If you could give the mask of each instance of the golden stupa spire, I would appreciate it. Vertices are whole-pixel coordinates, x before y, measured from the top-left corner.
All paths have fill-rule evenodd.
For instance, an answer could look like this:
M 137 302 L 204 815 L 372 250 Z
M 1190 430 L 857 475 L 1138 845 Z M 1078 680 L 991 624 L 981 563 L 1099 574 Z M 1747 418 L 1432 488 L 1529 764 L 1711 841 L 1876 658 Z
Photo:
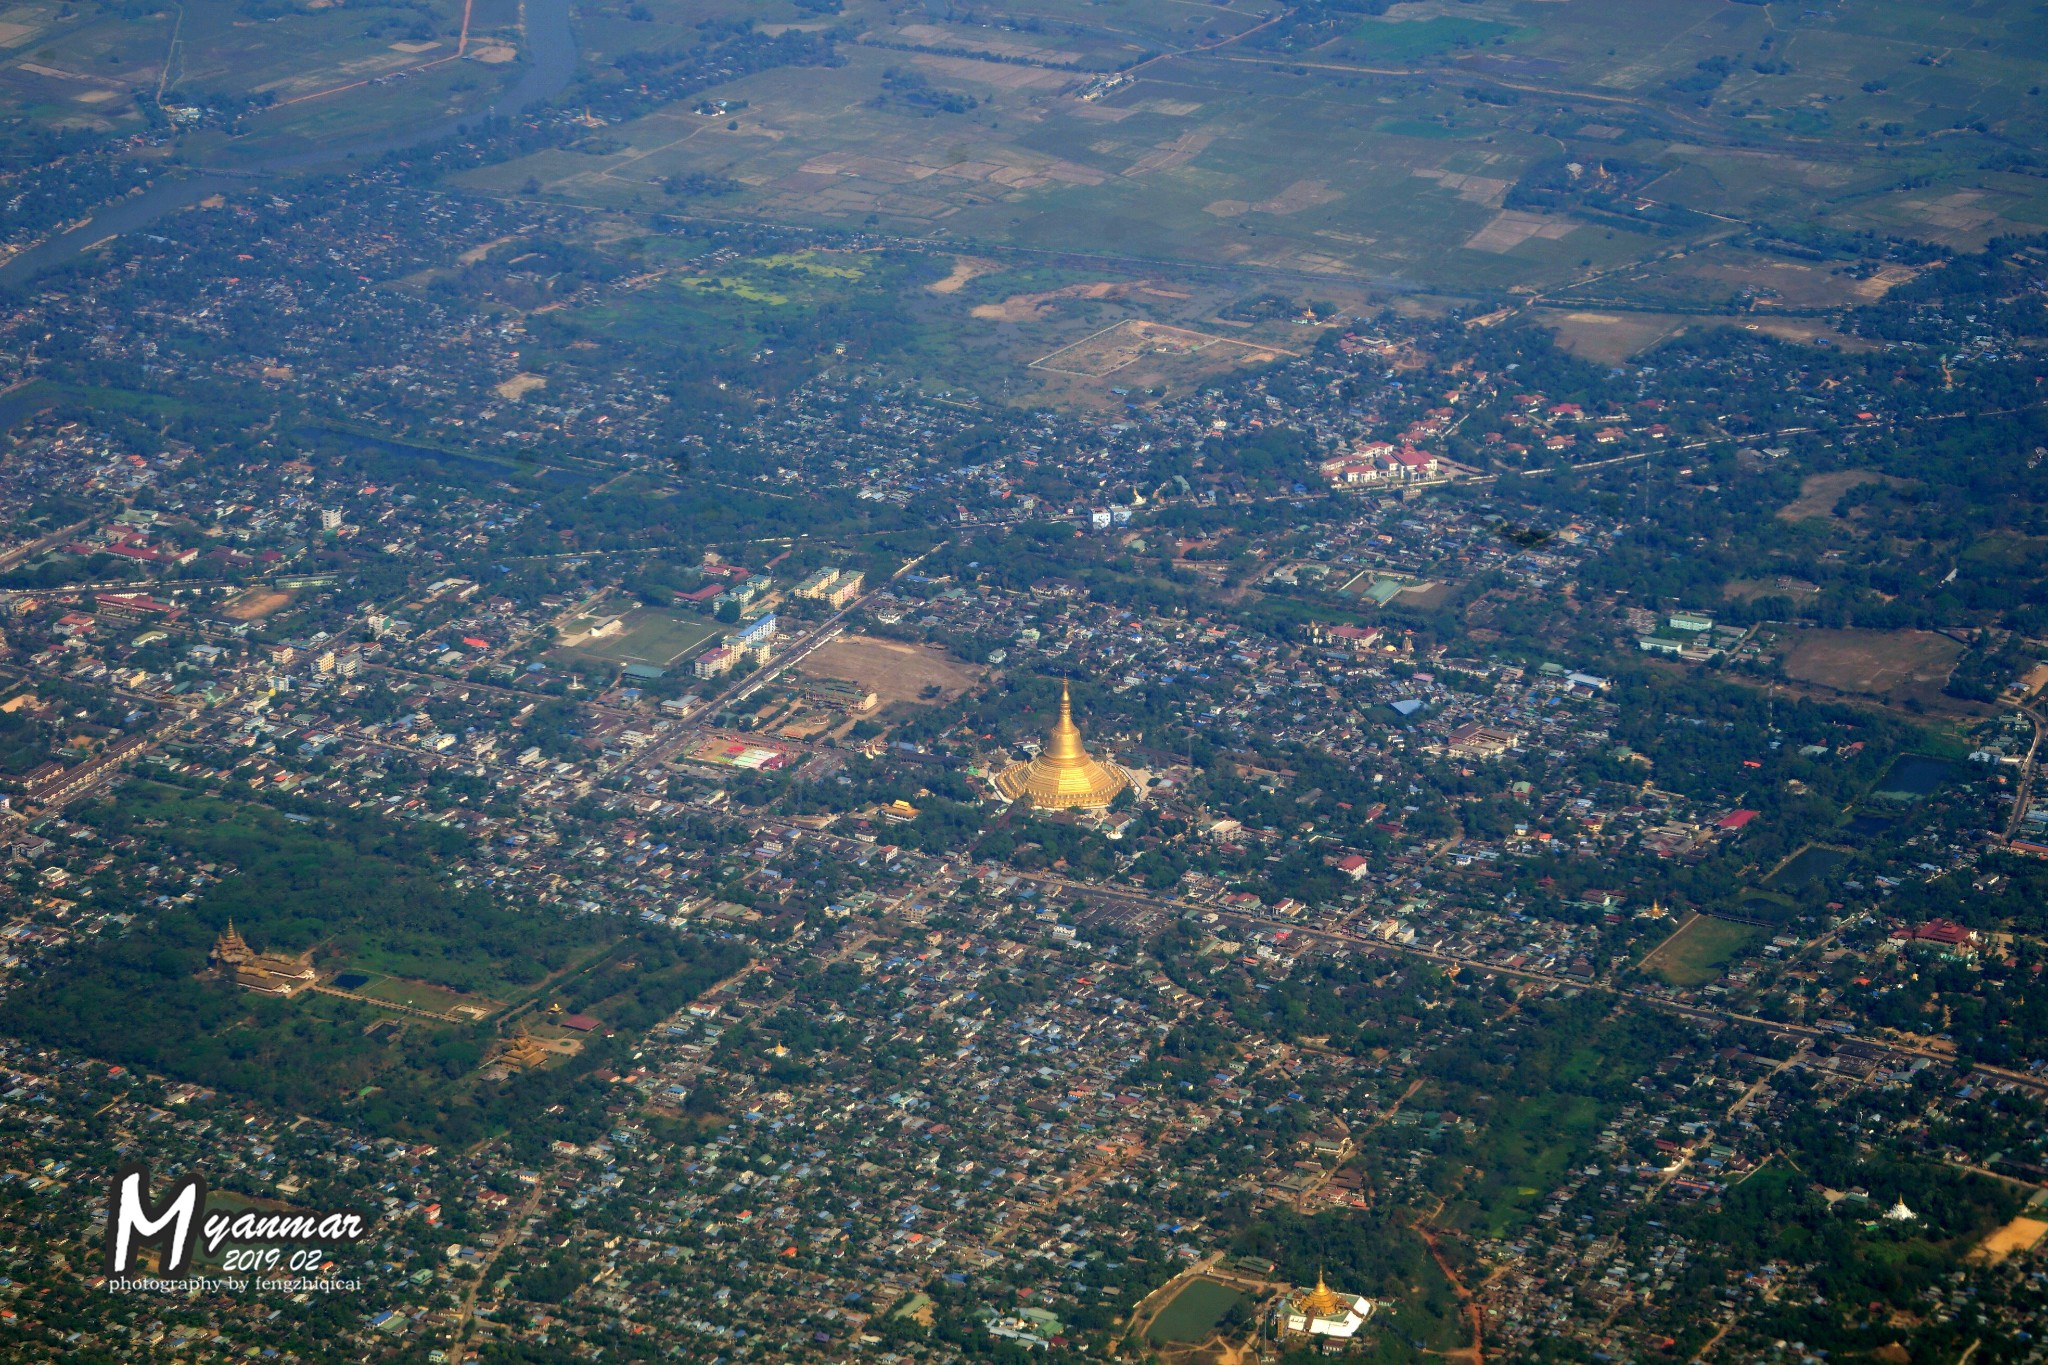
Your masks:
M 254 956 L 253 952 L 239 934 L 230 917 L 225 928 L 217 937 L 210 954 L 210 960 L 216 964 L 234 965 L 247 960 Z
M 1128 775 L 1115 765 L 1104 763 L 1091 756 L 1073 719 L 1070 684 L 1063 678 L 1058 717 L 1038 755 L 1028 762 L 1013 764 L 996 777 L 996 787 L 1007 799 L 1028 799 L 1035 807 L 1053 809 L 1097 808 L 1107 805 L 1129 782 Z
M 1087 754 L 1078 729 L 1073 720 L 1069 683 L 1063 678 L 1058 718 L 1052 729 L 1043 756 L 1053 762 L 1067 765 L 1086 760 Z

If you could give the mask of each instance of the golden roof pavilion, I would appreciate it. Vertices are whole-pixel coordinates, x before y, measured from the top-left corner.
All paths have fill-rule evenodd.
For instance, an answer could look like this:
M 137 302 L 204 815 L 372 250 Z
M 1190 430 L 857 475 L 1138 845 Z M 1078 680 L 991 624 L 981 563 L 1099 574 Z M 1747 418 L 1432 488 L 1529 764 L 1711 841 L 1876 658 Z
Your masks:
M 1008 800 L 1026 800 L 1040 809 L 1085 809 L 1106 807 L 1131 781 L 1121 767 L 1097 760 L 1088 752 L 1073 720 L 1069 689 L 1063 681 L 1058 722 L 1052 727 L 1046 744 L 1031 761 L 1012 764 L 995 777 L 996 788 Z

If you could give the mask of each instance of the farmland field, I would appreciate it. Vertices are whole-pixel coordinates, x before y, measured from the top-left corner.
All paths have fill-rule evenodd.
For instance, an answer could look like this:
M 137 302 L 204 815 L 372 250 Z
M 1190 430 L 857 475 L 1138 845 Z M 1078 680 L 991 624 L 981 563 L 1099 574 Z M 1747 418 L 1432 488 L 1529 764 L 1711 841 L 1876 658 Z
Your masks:
M 1831 231 L 1889 230 L 1960 246 L 2048 223 L 2048 187 L 1967 150 L 1976 139 L 2028 139 L 2043 119 L 2022 52 L 2048 34 L 2038 13 L 1905 2 L 1868 13 L 1717 4 L 1426 0 L 1349 23 L 1057 2 L 1007 26 L 952 15 L 907 17 L 872 0 L 849 0 L 838 19 L 860 33 L 840 66 L 739 75 L 714 91 L 739 117 L 671 105 L 609 130 L 607 145 L 583 153 L 551 150 L 471 173 L 471 184 L 505 193 L 533 181 L 540 197 L 608 207 L 658 204 L 674 176 L 729 180 L 732 191 L 694 206 L 713 218 L 881 228 L 976 248 L 1075 251 L 1126 262 L 1172 260 L 1309 279 L 1400 280 L 1470 292 L 1534 286 L 1587 311 L 1608 298 L 1664 299 L 1694 316 L 1757 305 L 1765 316 L 1881 292 L 1905 274 L 1856 282 L 1770 248 L 1769 241 L 1826 220 Z M 664 0 L 637 41 L 683 30 L 689 12 Z M 1938 64 L 1919 61 L 1934 32 L 1954 55 Z M 1739 218 L 1776 226 L 1753 236 L 1730 231 Z M 788 24 L 819 28 L 792 5 Z M 1564 163 L 1591 169 L 1568 184 Z
M 519 46 L 517 9 L 509 0 L 480 0 L 471 7 L 468 49 L 457 59 L 465 6 L 457 0 L 427 0 L 415 5 L 281 6 L 261 22 L 251 22 L 242 8 L 214 0 L 142 14 L 59 6 L 17 6 L 0 23 L 0 109 L 63 128 L 141 132 L 146 122 L 134 95 L 141 92 L 166 108 L 247 105 L 258 111 L 246 129 L 264 149 L 390 127 L 408 118 L 437 114 L 494 93 L 516 64 Z M 202 123 L 193 138 L 229 159 L 244 153 Z

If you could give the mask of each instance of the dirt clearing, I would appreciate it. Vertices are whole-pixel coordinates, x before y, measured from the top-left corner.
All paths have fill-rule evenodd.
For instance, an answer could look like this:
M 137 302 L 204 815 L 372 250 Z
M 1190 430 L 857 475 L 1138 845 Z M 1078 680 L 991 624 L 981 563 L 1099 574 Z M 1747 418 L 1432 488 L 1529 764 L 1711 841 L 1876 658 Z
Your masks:
M 1904 700 L 1915 696 L 1924 703 L 1940 700 L 1941 689 L 1965 647 L 1947 636 L 1925 631 L 1885 631 L 1816 629 L 1796 632 L 1784 660 L 1787 674 L 1793 679 L 1843 691 Z
M 1093 301 L 1118 300 L 1127 297 L 1134 287 L 1128 283 L 1104 281 L 1073 285 L 1050 291 L 1013 295 L 999 302 L 979 305 L 970 310 L 970 315 L 978 319 L 1002 322 L 1025 322 L 1041 320 L 1054 315 L 1056 304 L 1063 300 L 1073 299 Z
M 929 292 L 940 294 L 951 294 L 957 292 L 974 279 L 1004 269 L 999 263 L 982 258 L 967 256 L 955 257 L 951 272 L 944 278 L 925 286 Z
M 1555 333 L 1559 346 L 1578 357 L 1599 363 L 1617 364 L 1684 331 L 1688 320 L 1675 314 L 1618 314 L 1582 311 L 1559 313 L 1543 310 L 1534 315 Z
M 2048 1221 L 2029 1217 L 2018 1217 L 1988 1235 L 1972 1254 L 1972 1258 L 1991 1263 L 1997 1263 L 2013 1253 L 2029 1250 L 2040 1241 L 2044 1233 L 2048 1233 Z
M 896 702 L 938 703 L 953 700 L 977 684 L 985 670 L 952 659 L 940 650 L 874 637 L 847 634 L 806 657 L 798 667 L 806 675 L 855 681 L 874 692 L 883 703 Z M 940 689 L 936 695 L 923 695 L 928 686 Z
M 263 619 L 285 606 L 292 600 L 290 593 L 282 590 L 266 588 L 252 588 L 223 607 L 223 614 L 235 620 L 250 621 Z
M 1835 521 L 1834 508 L 1844 493 L 1855 487 L 1873 483 L 1887 483 L 1894 487 L 1905 486 L 1906 481 L 1888 477 L 1869 470 L 1842 470 L 1811 475 L 1802 480 L 1800 497 L 1775 513 L 1780 520 L 1795 521 L 1815 517 Z
M 521 373 L 495 386 L 493 391 L 499 396 L 509 401 L 521 400 L 525 394 L 544 387 L 548 381 L 544 376 L 528 373 Z

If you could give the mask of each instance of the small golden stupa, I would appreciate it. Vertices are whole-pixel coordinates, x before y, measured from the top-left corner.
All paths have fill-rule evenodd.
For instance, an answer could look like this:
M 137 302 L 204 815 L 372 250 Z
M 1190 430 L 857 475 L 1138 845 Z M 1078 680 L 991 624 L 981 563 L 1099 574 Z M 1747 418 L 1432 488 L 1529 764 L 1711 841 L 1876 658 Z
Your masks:
M 1059 716 L 1044 747 L 1033 759 L 1008 766 L 995 779 L 996 788 L 1009 800 L 1026 800 L 1040 809 L 1085 809 L 1106 807 L 1130 782 L 1128 774 L 1115 765 L 1097 760 L 1087 750 L 1073 719 L 1068 686 L 1063 680 Z

